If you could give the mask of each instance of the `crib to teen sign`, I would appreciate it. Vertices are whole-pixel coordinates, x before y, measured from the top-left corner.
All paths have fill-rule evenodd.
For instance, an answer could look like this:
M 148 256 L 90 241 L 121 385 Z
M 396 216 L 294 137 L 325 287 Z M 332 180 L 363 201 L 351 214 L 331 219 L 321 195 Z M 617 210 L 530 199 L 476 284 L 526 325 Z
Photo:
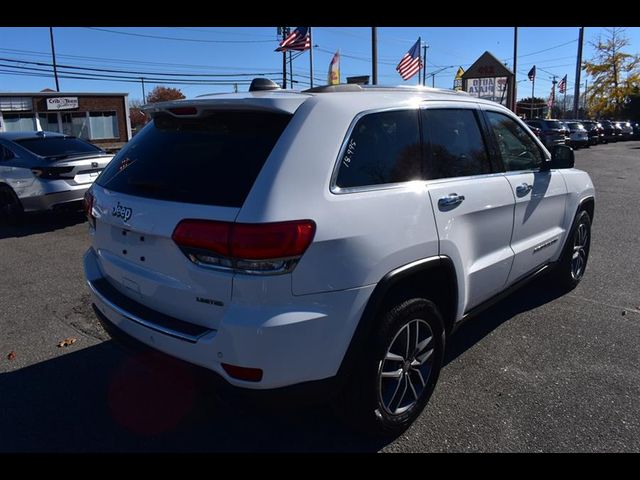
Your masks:
M 79 105 L 78 97 L 58 97 L 54 98 L 47 98 L 47 110 L 60 110 L 77 109 Z

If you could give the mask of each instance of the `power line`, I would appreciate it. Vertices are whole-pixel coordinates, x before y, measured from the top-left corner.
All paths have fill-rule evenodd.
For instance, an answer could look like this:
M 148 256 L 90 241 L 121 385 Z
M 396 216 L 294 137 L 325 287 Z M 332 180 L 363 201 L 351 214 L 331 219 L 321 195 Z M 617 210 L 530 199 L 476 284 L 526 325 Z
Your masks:
M 57 64 L 58 67 L 62 68 L 93 71 L 112 73 L 125 73 L 139 75 L 147 75 L 151 76 L 156 75 L 162 76 L 207 77 L 226 77 L 249 76 L 255 76 L 274 75 L 279 72 L 261 72 L 247 73 L 225 74 L 203 74 L 181 73 L 171 72 L 167 73 L 161 72 L 146 72 L 125 70 L 96 68 Z M 0 61 L 6 61 L 15 63 L 36 65 L 41 66 L 52 66 L 52 63 L 27 61 L 0 57 Z
M 255 68 L 247 67 L 234 67 L 210 66 L 194 64 L 185 64 L 162 62 L 151 62 L 142 60 L 128 59 L 118 59 L 118 58 L 86 56 L 66 54 L 61 54 L 57 53 L 57 57 L 86 60 L 92 63 L 102 63 L 101 60 L 111 61 L 111 62 L 128 64 L 162 66 L 172 66 L 182 68 L 211 69 L 224 70 L 255 70 Z M 19 54 L 25 54 L 25 56 L 40 56 L 49 58 L 51 53 L 26 50 L 8 49 L 0 48 L 0 52 Z
M 193 31 L 209 33 L 217 33 L 231 35 L 247 36 L 266 37 L 273 38 L 274 35 L 254 33 L 245 33 L 225 31 L 221 30 L 209 29 L 206 30 L 204 29 L 185 27 L 171 27 L 169 28 L 180 30 L 189 31 Z
M 152 83 L 177 83 L 193 85 L 211 85 L 233 83 L 250 83 L 251 80 L 245 78 L 235 79 L 214 80 L 208 79 L 183 79 L 169 78 L 141 77 L 122 75 L 95 74 L 93 73 L 60 71 L 68 76 L 64 78 L 90 79 L 108 81 L 131 81 L 136 83 L 140 82 L 142 78 L 146 81 Z M 0 67 L 7 69 L 8 68 L 13 70 L 5 70 L 5 72 L 11 71 L 16 72 L 27 71 L 32 72 L 51 73 L 49 69 L 43 68 L 9 65 L 0 63 Z
M 232 85 L 236 84 L 241 85 L 250 85 L 250 81 L 242 79 L 244 80 L 231 80 L 203 83 L 193 83 L 187 80 L 186 81 L 182 80 L 175 81 L 171 80 L 162 80 L 161 82 L 149 81 L 152 84 L 177 85 L 212 85 L 217 86 Z M 75 75 L 70 75 L 63 73 L 58 75 L 61 78 L 85 80 L 104 81 L 109 81 L 127 83 L 140 83 L 140 79 L 107 79 L 96 77 L 98 78 Z M 0 70 L 0 72 L 6 75 L 38 77 L 43 78 L 53 78 L 53 73 L 44 73 L 22 72 L 13 70 Z
M 187 38 L 170 37 L 154 35 L 150 35 L 119 31 L 95 27 L 82 27 L 87 29 L 111 33 L 116 34 L 140 37 L 158 39 L 165 40 L 182 41 L 200 43 L 239 43 L 243 44 L 260 43 L 273 43 L 278 41 L 276 39 L 272 40 L 211 40 Z
M 534 52 L 529 53 L 527 54 L 519 55 L 519 58 L 528 57 L 526 56 L 531 56 L 551 50 L 577 42 L 577 38 L 568 42 L 551 47 L 541 50 Z

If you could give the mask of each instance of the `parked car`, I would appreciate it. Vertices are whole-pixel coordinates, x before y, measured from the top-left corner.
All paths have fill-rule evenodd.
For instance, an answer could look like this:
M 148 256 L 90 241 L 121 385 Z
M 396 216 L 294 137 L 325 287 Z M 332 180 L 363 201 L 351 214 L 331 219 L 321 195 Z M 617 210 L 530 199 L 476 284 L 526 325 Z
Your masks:
M 604 132 L 601 126 L 597 122 L 589 120 L 580 120 L 579 122 L 584 126 L 587 131 L 590 145 L 596 145 L 603 142 Z
M 24 212 L 45 210 L 74 205 L 80 208 L 86 191 L 113 156 L 106 153 L 96 146 L 76 137 L 50 132 L 34 131 L 0 133 L 0 217 L 12 224 L 19 223 Z
M 556 145 L 565 145 L 567 140 L 565 133 L 565 128 L 558 120 L 535 119 L 525 121 L 528 125 L 541 129 L 541 138 L 543 143 L 548 149 L 552 149 Z
M 634 122 L 633 125 L 633 138 L 636 139 L 640 139 L 640 123 L 636 122 Z
M 582 123 L 576 122 L 567 122 L 566 124 L 570 131 L 569 141 L 568 144 L 574 148 L 586 147 L 588 148 L 590 144 L 590 141 L 588 133 Z
M 542 130 L 539 128 L 532 125 L 528 125 L 529 129 L 539 138 L 543 137 L 542 136 Z
M 616 122 L 616 125 L 620 127 L 621 133 L 621 139 L 624 140 L 628 140 L 632 139 L 633 135 L 633 127 L 629 121 L 619 121 L 621 122 Z
M 617 142 L 619 138 L 619 134 L 621 131 L 621 129 L 617 128 L 613 122 L 606 120 L 601 120 L 600 122 L 603 128 L 604 132 L 604 138 L 606 142 Z
M 573 289 L 584 275 L 590 247 L 590 227 L 595 205 L 593 184 L 588 174 L 574 168 L 573 149 L 556 145 L 551 154 L 516 115 L 497 103 L 442 89 L 364 87 L 347 84 L 288 93 L 270 84 L 245 94 L 215 95 L 151 105 L 147 110 L 153 119 L 107 166 L 85 197 L 92 244 L 84 256 L 84 268 L 96 314 L 107 330 L 210 370 L 238 389 L 254 389 L 265 395 L 290 387 L 320 399 L 322 388 L 346 419 L 375 434 L 398 435 L 417 418 L 434 390 L 450 333 L 501 295 L 543 271 L 554 268 L 548 284 L 558 289 Z

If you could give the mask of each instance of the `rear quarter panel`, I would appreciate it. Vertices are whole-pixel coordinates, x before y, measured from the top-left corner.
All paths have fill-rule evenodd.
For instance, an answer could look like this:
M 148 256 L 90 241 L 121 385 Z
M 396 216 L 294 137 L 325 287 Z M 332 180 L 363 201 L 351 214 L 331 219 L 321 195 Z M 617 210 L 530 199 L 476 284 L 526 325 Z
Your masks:
M 395 187 L 353 193 L 335 194 L 330 191 L 331 176 L 348 129 L 356 114 L 363 111 L 380 108 L 383 102 L 372 105 L 351 95 L 332 93 L 330 98 L 312 98 L 301 106 L 275 148 L 253 187 L 237 219 L 238 222 L 267 222 L 310 218 L 316 222 L 317 228 L 314 240 L 292 274 L 292 293 L 298 295 L 349 289 L 376 283 L 389 271 L 418 259 L 438 254 L 438 239 L 425 182 L 410 182 Z M 396 107 L 401 106 L 397 101 L 388 105 Z

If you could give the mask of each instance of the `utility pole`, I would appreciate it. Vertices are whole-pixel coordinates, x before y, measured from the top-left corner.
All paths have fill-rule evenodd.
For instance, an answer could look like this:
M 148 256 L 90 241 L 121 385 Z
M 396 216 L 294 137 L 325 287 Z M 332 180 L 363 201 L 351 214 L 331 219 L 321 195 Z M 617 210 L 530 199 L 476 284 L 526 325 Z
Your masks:
M 428 45 L 425 45 L 421 48 L 423 48 L 423 66 L 422 81 L 423 79 L 422 85 L 425 86 L 426 84 L 426 62 Z
M 310 49 L 310 88 L 314 88 L 314 80 L 313 75 L 314 77 L 313 66 L 313 44 L 312 29 L 313 28 L 309 27 L 308 32 L 309 33 Z
M 532 89 L 531 102 L 530 119 L 533 119 L 534 117 L 534 104 L 535 80 L 535 70 L 534 73 L 532 81 Z
M 517 54 L 518 32 L 518 27 L 514 27 L 514 42 L 513 65 L 513 72 L 514 74 L 513 79 L 511 101 L 511 108 L 514 113 L 516 113 L 517 94 L 516 89 L 517 91 Z
M 54 40 L 53 35 L 53 31 L 52 27 L 49 27 L 50 33 L 50 39 L 52 55 L 54 74 L 56 86 L 56 91 L 58 92 L 60 91 L 59 87 L 59 83 L 57 71 L 57 67 L 55 53 Z
M 143 99 L 143 103 L 146 103 L 146 95 L 145 90 L 144 77 L 140 77 L 142 89 Z
M 372 41 L 372 84 L 376 86 L 378 82 L 377 75 L 377 27 L 372 27 L 371 35 Z
M 584 33 L 584 27 L 580 27 L 578 44 L 578 48 L 576 68 L 575 88 L 574 93 L 574 100 L 573 113 L 575 119 L 578 115 L 578 106 L 580 90 L 580 77 L 581 73 L 582 53 Z
M 431 75 L 432 77 L 432 87 L 435 88 L 435 73 Z
M 552 94 L 551 98 L 550 115 L 553 116 L 553 108 L 555 104 L 555 88 L 557 83 L 555 74 L 554 76 L 553 74 L 552 81 Z

